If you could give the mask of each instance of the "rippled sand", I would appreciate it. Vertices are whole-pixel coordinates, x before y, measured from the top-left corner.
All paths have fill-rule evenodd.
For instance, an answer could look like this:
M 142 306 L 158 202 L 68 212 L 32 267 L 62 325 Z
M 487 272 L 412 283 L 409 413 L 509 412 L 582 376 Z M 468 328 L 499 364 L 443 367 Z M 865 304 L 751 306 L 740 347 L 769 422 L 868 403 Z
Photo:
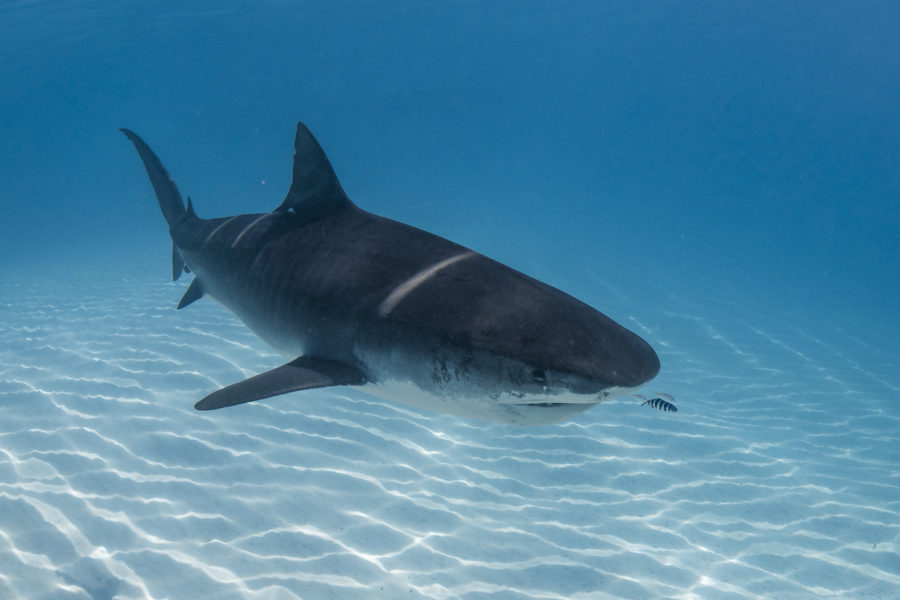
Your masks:
M 664 371 L 648 390 L 672 393 L 680 412 L 664 414 L 627 398 L 599 406 L 564 425 L 519 428 L 458 419 L 381 402 L 350 388 L 307 392 L 210 413 L 194 412 L 192 403 L 218 387 L 282 362 L 224 310 L 207 299 L 176 313 L 175 306 L 187 283 L 165 284 L 165 264 L 133 275 L 35 272 L 13 275 L 0 283 L 0 598 L 256 598 L 265 599 L 440 598 L 579 599 L 900 598 L 900 376 L 896 371 L 898 344 L 892 332 L 802 316 L 802 310 L 749 308 L 731 300 L 673 293 L 662 287 L 633 292 L 641 304 L 599 283 L 592 301 L 647 337 L 660 351 Z

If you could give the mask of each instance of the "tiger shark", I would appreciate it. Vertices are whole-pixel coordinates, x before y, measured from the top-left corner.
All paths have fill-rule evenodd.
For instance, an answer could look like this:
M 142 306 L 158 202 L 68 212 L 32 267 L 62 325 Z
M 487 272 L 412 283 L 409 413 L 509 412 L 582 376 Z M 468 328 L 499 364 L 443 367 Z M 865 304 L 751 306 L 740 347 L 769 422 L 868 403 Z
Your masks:
M 656 376 L 661 365 L 652 347 L 640 337 L 576 298 L 467 248 L 417 228 L 364 211 L 347 197 L 319 143 L 303 123 L 297 124 L 292 182 L 285 200 L 272 212 L 208 219 L 198 217 L 189 198 L 186 207 L 174 181 L 150 147 L 134 131 L 121 130 L 135 146 L 149 176 L 173 242 L 173 281 L 186 271 L 195 276 L 177 307 L 181 309 L 206 295 L 220 302 L 290 362 L 213 392 L 194 405 L 199 410 L 217 409 L 297 391 L 332 386 L 362 386 L 374 396 L 442 413 L 519 425 L 543 425 L 570 418 L 607 399 L 632 392 Z

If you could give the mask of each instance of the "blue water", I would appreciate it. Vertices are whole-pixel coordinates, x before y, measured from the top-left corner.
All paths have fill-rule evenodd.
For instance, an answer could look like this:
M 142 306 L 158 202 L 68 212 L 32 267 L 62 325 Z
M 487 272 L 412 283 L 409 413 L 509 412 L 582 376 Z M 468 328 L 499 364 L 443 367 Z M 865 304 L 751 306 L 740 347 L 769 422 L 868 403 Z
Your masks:
M 879 598 L 900 598 L 900 327 L 895 307 L 900 306 L 900 5 L 894 2 L 572 2 L 221 2 L 211 5 L 170 2 L 85 2 L 8 2 L 0 6 L 0 540 L 0 598 Z M 293 133 L 298 119 L 307 123 L 323 145 L 350 197 L 361 207 L 448 237 L 570 292 L 641 334 L 657 349 L 664 367 L 647 391 L 674 394 L 680 412 L 665 415 L 627 398 L 599 406 L 562 425 L 523 429 L 421 412 L 346 389 L 313 391 L 209 414 L 194 413 L 192 403 L 213 389 L 279 364 L 280 359 L 218 305 L 205 301 L 175 312 L 187 281 L 168 282 L 170 241 L 145 173 L 119 126 L 144 136 L 204 217 L 272 210 L 289 186 Z

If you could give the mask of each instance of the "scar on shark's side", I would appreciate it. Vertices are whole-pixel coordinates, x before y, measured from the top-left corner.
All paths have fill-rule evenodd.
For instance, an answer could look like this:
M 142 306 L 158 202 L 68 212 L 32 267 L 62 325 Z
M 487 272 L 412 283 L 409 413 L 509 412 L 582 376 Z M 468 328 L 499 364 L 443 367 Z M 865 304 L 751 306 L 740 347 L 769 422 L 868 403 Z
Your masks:
M 642 338 L 586 304 L 561 291 L 448 240 L 358 208 L 346 195 L 320 145 L 302 122 L 296 130 L 292 183 L 284 201 L 271 213 L 201 219 L 189 199 L 186 207 L 174 182 L 150 147 L 135 132 L 123 129 L 142 159 L 172 237 L 173 279 L 188 271 L 195 277 L 177 307 L 182 309 L 206 295 L 222 303 L 265 341 L 291 360 L 282 366 L 215 391 L 196 404 L 199 410 L 221 408 L 300 390 L 343 385 L 362 386 L 373 395 L 449 414 L 524 425 L 546 424 L 569 418 L 608 398 L 630 393 L 655 377 L 661 367 L 655 351 Z

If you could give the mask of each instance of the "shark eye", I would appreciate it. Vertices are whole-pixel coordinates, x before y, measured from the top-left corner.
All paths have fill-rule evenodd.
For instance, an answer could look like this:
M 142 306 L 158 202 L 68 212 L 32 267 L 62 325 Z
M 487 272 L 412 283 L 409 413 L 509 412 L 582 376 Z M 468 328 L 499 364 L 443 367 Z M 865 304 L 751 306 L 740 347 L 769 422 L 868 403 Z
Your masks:
M 546 383 L 547 379 L 544 371 L 540 369 L 533 369 L 531 372 L 532 377 L 535 382 L 542 383 Z

